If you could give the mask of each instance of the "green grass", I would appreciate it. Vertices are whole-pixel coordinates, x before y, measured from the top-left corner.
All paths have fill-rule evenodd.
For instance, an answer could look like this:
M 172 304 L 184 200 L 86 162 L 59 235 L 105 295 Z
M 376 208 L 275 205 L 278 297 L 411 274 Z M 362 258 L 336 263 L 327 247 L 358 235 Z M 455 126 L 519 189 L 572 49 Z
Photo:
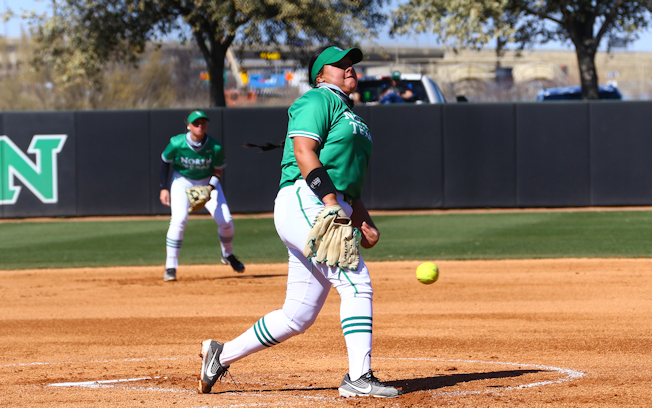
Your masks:
M 484 259 L 586 257 L 648 257 L 652 255 L 652 211 L 607 211 L 603 212 L 563 212 L 378 216 L 373 218 L 381 232 L 381 240 L 375 248 L 362 251 L 367 261 L 395 260 Z M 168 220 L 147 220 L 141 221 L 64 222 L 33 222 L 0 224 L 0 269 L 60 268 L 67 267 L 141 265 L 163 265 L 165 258 L 164 246 Z M 234 252 L 246 263 L 283 262 L 287 261 L 287 253 L 274 228 L 273 219 L 235 219 Z M 180 264 L 210 264 L 221 261 L 216 225 L 211 219 L 191 219 L 186 230 L 180 260 Z
M 376 222 L 382 233 L 380 244 L 364 255 L 367 260 L 410 259 L 504 259 L 527 258 L 592 257 L 647 257 L 652 255 L 652 212 L 642 211 L 616 211 L 612 212 L 578 212 L 455 214 L 424 216 L 405 216 L 383 217 Z

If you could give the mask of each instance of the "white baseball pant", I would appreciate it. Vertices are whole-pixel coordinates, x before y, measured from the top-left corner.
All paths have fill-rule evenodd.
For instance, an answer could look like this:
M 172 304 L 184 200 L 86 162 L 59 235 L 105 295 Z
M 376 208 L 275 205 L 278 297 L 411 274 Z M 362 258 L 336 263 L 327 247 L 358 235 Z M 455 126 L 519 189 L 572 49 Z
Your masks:
M 341 298 L 340 311 L 340 320 L 347 347 L 349 362 L 349 376 L 354 381 L 370 369 L 372 341 L 372 299 L 373 293 L 368 269 L 362 258 L 357 271 L 343 270 L 312 262 L 303 256 L 303 249 L 313 221 L 324 206 L 302 179 L 280 190 L 275 201 L 274 222 L 279 235 L 288 248 L 289 263 L 286 299 L 282 309 L 271 312 L 262 318 L 243 334 L 231 341 L 225 343 L 220 359 L 222 365 L 227 366 L 248 355 L 277 344 L 293 336 L 304 332 L 313 324 L 325 302 L 331 286 L 336 288 Z M 344 201 L 342 194 L 338 194 L 338 201 L 347 215 L 351 215 L 352 207 Z
M 174 171 L 170 191 L 171 220 L 166 239 L 166 247 L 167 253 L 166 268 L 178 268 L 178 258 L 183 241 L 183 237 L 189 214 L 188 209 L 190 203 L 185 190 L 191 186 L 208 185 L 209 178 L 198 180 L 189 179 Z M 232 253 L 232 242 L 234 234 L 234 228 L 231 215 L 220 183 L 211 193 L 211 199 L 206 203 L 205 207 L 212 216 L 218 226 L 218 232 L 222 255 L 226 257 Z

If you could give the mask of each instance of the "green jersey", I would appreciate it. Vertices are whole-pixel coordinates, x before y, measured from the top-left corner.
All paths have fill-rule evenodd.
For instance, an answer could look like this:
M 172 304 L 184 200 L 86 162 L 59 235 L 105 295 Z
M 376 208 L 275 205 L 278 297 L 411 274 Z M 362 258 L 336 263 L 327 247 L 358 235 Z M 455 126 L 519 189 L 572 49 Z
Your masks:
M 361 199 L 361 193 L 372 150 L 372 140 L 367 124 L 349 108 L 335 92 L 326 87 L 320 87 L 308 91 L 290 107 L 288 131 L 281 164 L 282 172 L 280 184 L 281 188 L 289 185 L 302 178 L 294 154 L 293 137 L 307 137 L 319 141 L 318 156 L 337 190 L 353 200 Z
M 222 146 L 215 140 L 206 135 L 206 140 L 200 147 L 194 147 L 189 144 L 187 140 L 187 134 L 183 133 L 171 138 L 170 142 L 161 155 L 163 161 L 172 164 L 175 171 L 187 178 L 195 180 L 199 180 L 210 177 L 215 169 L 223 168 L 225 165 L 225 155 Z

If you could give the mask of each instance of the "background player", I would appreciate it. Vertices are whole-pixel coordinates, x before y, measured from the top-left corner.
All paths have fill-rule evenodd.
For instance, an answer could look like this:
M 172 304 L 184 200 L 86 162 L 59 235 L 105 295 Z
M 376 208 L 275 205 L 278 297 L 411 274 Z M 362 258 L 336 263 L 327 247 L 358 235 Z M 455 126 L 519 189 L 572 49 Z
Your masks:
M 188 219 L 189 200 L 185 191 L 189 187 L 200 185 L 208 185 L 211 190 L 211 197 L 205 207 L 213 217 L 218 226 L 218 233 L 222 255 L 222 262 L 231 265 L 236 272 L 244 272 L 245 266 L 232 254 L 232 244 L 234 233 L 233 221 L 219 180 L 222 176 L 225 165 L 225 157 L 223 148 L 217 141 L 206 134 L 209 119 L 203 111 L 193 110 L 187 118 L 187 132 L 170 138 L 170 142 L 161 155 L 162 160 L 160 176 L 160 201 L 165 205 L 171 207 L 171 219 L 166 238 L 166 248 L 167 256 L 164 277 L 165 281 L 176 281 L 176 270 L 178 266 L 178 258 L 183 241 L 184 232 Z M 168 177 L 170 164 L 174 170 L 171 186 L 168 191 Z
M 399 390 L 379 382 L 371 371 L 372 325 L 372 288 L 368 269 L 361 257 L 357 270 L 346 270 L 309 260 L 302 252 L 316 215 L 326 207 L 339 205 L 362 233 L 361 245 L 369 249 L 378 242 L 379 234 L 361 199 L 361 192 L 372 149 L 371 138 L 367 124 L 350 110 L 354 103 L 347 97 L 354 92 L 358 82 L 353 64 L 362 60 L 362 52 L 357 48 L 343 50 L 337 47 L 327 47 L 313 54 L 308 69 L 310 83 L 313 88 L 295 102 L 289 109 L 289 123 L 282 161 L 281 188 L 275 201 L 274 220 L 277 232 L 288 248 L 289 264 L 286 298 L 282 309 L 269 313 L 236 339 L 222 344 L 209 339 L 203 342 L 201 351 L 202 363 L 199 392 L 208 393 L 215 382 L 223 376 L 230 365 L 248 355 L 275 345 L 305 331 L 314 323 L 332 286 L 336 288 L 341 298 L 340 318 L 349 358 L 349 373 L 345 375 L 339 389 L 340 396 L 396 397 Z

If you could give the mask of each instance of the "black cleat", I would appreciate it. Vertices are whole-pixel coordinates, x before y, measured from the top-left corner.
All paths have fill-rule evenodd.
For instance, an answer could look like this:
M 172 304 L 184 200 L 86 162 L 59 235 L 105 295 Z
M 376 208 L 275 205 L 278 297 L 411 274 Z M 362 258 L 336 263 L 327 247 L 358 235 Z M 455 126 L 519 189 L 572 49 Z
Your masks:
M 176 269 L 174 268 L 169 268 L 165 270 L 164 277 L 164 281 L 176 281 Z
M 235 272 L 239 273 L 243 273 L 245 270 L 245 266 L 237 259 L 235 255 L 232 254 L 225 258 L 222 258 L 222 263 L 227 265 L 231 265 L 231 266 Z

